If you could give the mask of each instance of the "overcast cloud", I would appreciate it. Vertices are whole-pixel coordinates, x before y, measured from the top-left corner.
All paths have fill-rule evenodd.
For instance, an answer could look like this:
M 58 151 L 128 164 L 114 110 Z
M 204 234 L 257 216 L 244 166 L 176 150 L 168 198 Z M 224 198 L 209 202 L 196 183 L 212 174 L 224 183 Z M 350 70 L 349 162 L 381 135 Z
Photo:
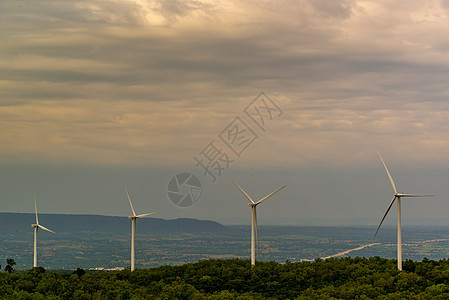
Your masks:
M 227 213 L 246 221 L 245 204 L 228 180 L 237 177 L 256 192 L 258 186 L 266 187 L 268 193 L 288 180 L 290 184 L 275 201 L 288 203 L 294 208 L 287 213 L 267 203 L 267 210 L 274 209 L 273 220 L 320 216 L 348 218 L 358 214 L 363 218 L 380 218 L 390 199 L 390 190 L 376 152 L 382 152 L 400 186 L 439 194 L 432 207 L 413 201 L 409 214 L 414 217 L 444 217 L 447 210 L 445 181 L 449 172 L 449 101 L 449 1 L 438 0 L 424 1 L 326 1 L 322 0 L 276 1 L 47 1 L 0 1 L 0 164 L 4 170 L 0 187 L 6 198 L 1 200 L 2 211 L 27 211 L 34 191 L 42 193 L 43 211 L 67 213 L 103 213 L 105 200 L 121 204 L 124 184 L 146 175 L 159 183 L 142 180 L 131 187 L 140 194 L 142 206 L 165 210 L 161 217 L 192 217 L 225 220 Z M 263 90 L 284 110 L 282 116 L 271 122 L 265 132 L 258 131 L 259 138 L 247 150 L 216 183 L 211 183 L 194 164 L 193 157 L 221 132 Z M 196 172 L 206 187 L 201 202 L 193 208 L 180 210 L 170 205 L 165 198 L 165 185 L 176 170 Z M 50 186 L 68 169 L 77 165 L 79 177 L 96 173 L 80 193 L 69 179 L 53 195 Z M 105 214 L 126 215 L 126 201 L 122 206 L 107 210 Z M 31 169 L 54 174 L 46 178 L 36 176 Z M 149 193 L 157 196 L 155 202 L 145 201 Z M 243 212 L 237 213 L 232 209 L 241 203 Z M 78 201 L 93 208 L 72 204 Z M 102 196 L 104 189 L 111 193 Z

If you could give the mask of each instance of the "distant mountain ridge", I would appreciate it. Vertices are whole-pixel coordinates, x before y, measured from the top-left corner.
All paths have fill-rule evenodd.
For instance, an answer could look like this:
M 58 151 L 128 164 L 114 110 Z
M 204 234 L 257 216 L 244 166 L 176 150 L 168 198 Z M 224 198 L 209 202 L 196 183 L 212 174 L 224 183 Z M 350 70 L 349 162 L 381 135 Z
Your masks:
M 118 233 L 122 234 L 131 230 L 131 223 L 129 218 L 116 216 L 88 215 L 56 214 L 39 214 L 39 223 L 50 229 L 60 233 L 79 232 L 93 232 Z M 147 218 L 142 218 L 137 221 L 138 233 L 215 233 L 224 232 L 227 228 L 223 225 L 214 221 L 183 218 L 168 220 L 160 218 L 151 217 Z M 0 212 L 0 234 L 4 234 L 18 232 L 27 232 L 31 230 L 31 224 L 35 224 L 35 214 L 31 213 L 14 213 Z

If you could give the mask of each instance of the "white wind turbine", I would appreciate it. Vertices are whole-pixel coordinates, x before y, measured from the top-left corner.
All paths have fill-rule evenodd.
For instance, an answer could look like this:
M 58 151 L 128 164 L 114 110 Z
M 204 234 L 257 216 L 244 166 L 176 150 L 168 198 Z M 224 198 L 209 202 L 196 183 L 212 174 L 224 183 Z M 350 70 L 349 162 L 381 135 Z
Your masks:
M 254 202 L 248 194 L 233 180 L 232 181 L 237 187 L 246 197 L 246 198 L 251 202 L 247 205 L 251 207 L 251 265 L 254 266 L 255 264 L 255 239 L 257 239 L 257 214 L 256 209 L 257 205 L 258 205 L 272 196 L 279 191 L 283 189 L 286 185 L 283 186 L 277 190 L 268 195 L 256 202 Z
M 132 203 L 125 185 L 125 189 L 130 205 L 132 210 L 133 216 L 129 216 L 129 219 L 133 220 L 132 221 L 132 229 L 131 248 L 131 271 L 134 271 L 135 267 L 135 240 L 136 223 L 136 219 L 148 216 L 159 213 L 157 212 L 153 213 L 149 213 L 137 215 L 136 214 L 133 207 Z
M 55 234 L 55 232 L 39 224 L 38 219 L 37 206 L 36 201 L 36 197 L 34 193 L 35 210 L 36 220 L 36 224 L 32 224 L 31 227 L 34 227 L 34 258 L 33 267 L 37 267 L 37 237 L 38 229 L 40 228 L 47 231 Z
M 398 218 L 397 223 L 397 258 L 398 270 L 402 270 L 402 249 L 401 226 L 401 198 L 406 197 L 423 197 L 434 196 L 432 195 L 423 195 L 405 194 L 397 192 L 395 184 L 383 159 L 379 152 L 377 152 L 383 164 L 385 169 L 388 176 L 394 192 L 394 196 L 389 205 L 377 229 L 373 239 L 375 238 L 385 218 L 392 206 L 396 199 L 397 199 Z

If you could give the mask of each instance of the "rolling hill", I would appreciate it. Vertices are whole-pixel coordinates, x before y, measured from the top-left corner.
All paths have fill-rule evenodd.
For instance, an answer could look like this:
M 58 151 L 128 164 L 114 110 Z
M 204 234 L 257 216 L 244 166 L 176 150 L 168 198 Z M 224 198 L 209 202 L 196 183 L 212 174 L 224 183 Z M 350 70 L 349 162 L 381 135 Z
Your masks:
M 131 222 L 127 217 L 92 215 L 49 214 L 39 214 L 39 223 L 59 233 L 86 232 L 99 232 L 106 233 L 110 232 L 117 233 L 128 233 L 130 230 Z M 188 218 L 181 218 L 169 220 L 159 218 L 151 217 L 149 218 L 143 218 L 138 220 L 139 232 L 156 233 L 217 233 L 226 231 L 226 227 L 219 223 L 214 221 L 192 219 Z M 31 213 L 12 213 L 0 212 L 0 234 L 20 232 L 29 232 L 31 224 L 35 224 L 35 215 Z

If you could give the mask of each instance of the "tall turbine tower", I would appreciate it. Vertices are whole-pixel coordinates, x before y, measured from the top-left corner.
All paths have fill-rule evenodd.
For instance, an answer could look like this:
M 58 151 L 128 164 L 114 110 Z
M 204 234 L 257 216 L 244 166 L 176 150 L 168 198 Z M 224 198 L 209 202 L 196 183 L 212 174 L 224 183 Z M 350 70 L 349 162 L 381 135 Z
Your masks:
M 379 152 L 377 152 L 382 162 L 388 176 L 394 192 L 394 196 L 389 205 L 377 229 L 373 239 L 375 238 L 385 218 L 396 199 L 397 199 L 398 218 L 397 223 L 397 258 L 398 270 L 402 270 L 402 249 L 401 226 L 401 198 L 406 197 L 421 197 L 434 196 L 432 195 L 418 195 L 398 193 L 395 184 L 383 159 Z
M 246 198 L 251 202 L 247 205 L 251 207 L 251 265 L 254 266 L 255 264 L 255 245 L 257 237 L 257 214 L 256 209 L 259 204 L 266 200 L 285 187 L 286 185 L 283 186 L 277 190 L 268 195 L 256 202 L 254 202 L 248 194 L 233 180 L 232 181 L 237 187 L 246 197 Z
M 36 201 L 36 197 L 34 193 L 35 210 L 36 220 L 36 224 L 32 224 L 31 227 L 34 227 L 34 256 L 33 267 L 37 267 L 37 237 L 38 229 L 40 228 L 47 231 L 55 234 L 55 232 L 39 224 L 38 219 L 37 206 Z
M 132 228 L 131 247 L 131 271 L 134 271 L 135 267 L 135 239 L 136 223 L 136 219 L 156 214 L 159 212 L 136 215 L 130 198 L 127 190 L 125 185 L 125 189 L 130 205 L 132 210 L 133 216 L 129 216 L 129 220 L 130 218 L 132 222 Z

